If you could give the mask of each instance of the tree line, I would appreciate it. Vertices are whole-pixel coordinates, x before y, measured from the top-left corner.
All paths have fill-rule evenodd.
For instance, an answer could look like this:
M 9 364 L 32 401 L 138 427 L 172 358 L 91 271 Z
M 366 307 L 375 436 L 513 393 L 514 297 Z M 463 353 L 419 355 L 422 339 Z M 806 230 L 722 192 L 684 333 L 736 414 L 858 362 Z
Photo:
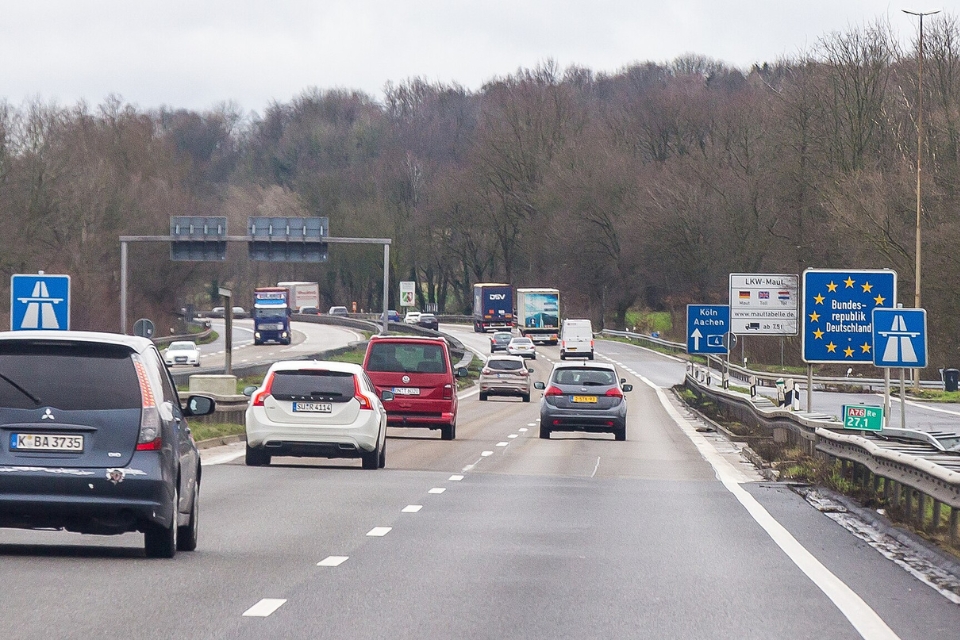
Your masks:
M 329 216 L 331 236 L 392 237 L 390 306 L 396 306 L 399 280 L 417 280 L 420 307 L 430 302 L 449 314 L 469 312 L 475 281 L 561 288 L 565 314 L 593 318 L 595 326 L 624 327 L 630 309 L 669 311 L 679 329 L 688 303 L 725 302 L 729 273 L 800 273 L 806 268 L 892 268 L 899 273 L 899 301 L 913 306 L 919 98 L 917 45 L 903 51 L 887 23 L 880 21 L 823 36 L 808 52 L 741 70 L 701 55 L 687 55 L 668 63 L 637 63 L 610 74 L 547 62 L 491 81 L 477 90 L 415 78 L 387 86 L 381 102 L 359 91 L 310 89 L 288 102 L 274 102 L 260 114 L 246 115 L 232 103 L 201 112 L 172 108 L 144 110 L 111 96 L 101 104 L 0 103 L 0 266 L 4 276 L 42 270 L 72 275 L 74 329 L 119 330 L 119 235 L 166 235 L 171 215 L 224 215 L 231 234 L 243 234 L 248 216 Z M 922 305 L 928 310 L 932 367 L 960 365 L 960 297 L 953 282 L 960 258 L 960 222 L 956 217 L 960 184 L 960 29 L 954 16 L 943 14 L 924 24 L 922 164 Z M 130 318 L 153 317 L 164 328 L 185 305 L 209 306 L 217 286 L 232 286 L 241 305 L 256 287 L 284 280 L 320 281 L 324 302 L 380 311 L 382 295 L 381 249 L 331 244 L 328 264 L 250 263 L 244 246 L 230 247 L 226 261 L 214 263 L 171 262 L 167 246 L 140 244 L 131 248 Z M 746 347 L 755 357 L 779 359 L 779 343 L 757 339 Z M 789 339 L 788 359 L 797 360 L 797 340 Z M 0 298 L 0 313 L 9 314 L 9 299 Z

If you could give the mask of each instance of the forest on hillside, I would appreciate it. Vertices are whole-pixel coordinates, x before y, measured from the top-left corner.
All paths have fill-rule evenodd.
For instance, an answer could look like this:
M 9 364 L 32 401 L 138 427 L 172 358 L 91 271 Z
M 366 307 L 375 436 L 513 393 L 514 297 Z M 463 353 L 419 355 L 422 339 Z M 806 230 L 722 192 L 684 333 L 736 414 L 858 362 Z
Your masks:
M 636 63 L 609 75 L 578 67 L 562 69 L 550 61 L 491 81 L 477 91 L 413 78 L 387 86 L 382 102 L 357 91 L 312 89 L 251 116 L 228 104 L 203 112 L 166 108 L 146 111 L 113 96 L 100 104 L 0 103 L 0 269 L 4 277 L 41 270 L 72 275 L 72 328 L 119 331 L 120 235 L 167 235 L 171 215 L 226 215 L 230 234 L 243 235 L 248 216 L 328 216 L 333 237 L 392 237 L 390 300 L 396 307 L 399 280 L 417 280 L 420 298 L 451 314 L 469 311 L 474 281 L 503 281 L 520 286 L 553 286 L 562 290 L 565 316 L 591 317 L 595 326 L 623 327 L 628 309 L 667 310 L 682 328 L 686 304 L 726 302 L 729 273 L 799 273 L 808 268 L 891 268 L 899 273 L 899 301 L 913 306 L 919 101 L 918 47 L 902 51 L 885 21 L 824 35 L 808 53 L 742 70 L 704 56 L 688 55 L 668 63 Z M 960 292 L 955 285 L 960 259 L 960 30 L 955 17 L 942 14 L 924 25 L 922 185 L 922 305 L 929 313 L 931 368 L 960 365 Z M 185 304 L 209 308 L 216 286 L 230 286 L 245 307 L 253 288 L 287 280 L 320 281 L 324 304 L 351 304 L 379 312 L 382 298 L 382 250 L 377 246 L 332 246 L 325 264 L 250 263 L 245 246 L 231 246 L 224 262 L 171 262 L 168 246 L 140 244 L 131 248 L 130 318 L 151 317 L 164 327 Z M 747 351 L 768 349 L 779 361 L 779 343 L 755 342 Z M 0 315 L 9 313 L 9 297 L 0 296 Z

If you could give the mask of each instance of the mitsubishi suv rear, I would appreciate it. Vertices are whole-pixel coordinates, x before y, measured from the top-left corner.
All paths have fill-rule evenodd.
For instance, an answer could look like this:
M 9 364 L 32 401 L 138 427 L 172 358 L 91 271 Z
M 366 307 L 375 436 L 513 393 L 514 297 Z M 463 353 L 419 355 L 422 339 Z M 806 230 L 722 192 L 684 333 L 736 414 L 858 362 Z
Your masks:
M 200 470 L 199 455 L 185 417 L 212 413 L 215 401 L 205 396 L 189 396 L 184 409 L 162 358 L 150 339 L 108 333 L 34 331 L 0 333 L 0 527 L 35 529 L 62 529 L 78 533 L 113 534 L 143 531 L 147 557 L 173 557 L 177 550 L 191 551 L 197 548 Z
M 384 401 L 388 426 L 439 429 L 443 440 L 455 439 L 458 403 L 456 378 L 468 375 L 465 369 L 454 371 L 447 342 L 443 337 L 374 336 L 368 344 L 362 367 L 381 394 L 385 390 L 393 393 L 393 399 Z

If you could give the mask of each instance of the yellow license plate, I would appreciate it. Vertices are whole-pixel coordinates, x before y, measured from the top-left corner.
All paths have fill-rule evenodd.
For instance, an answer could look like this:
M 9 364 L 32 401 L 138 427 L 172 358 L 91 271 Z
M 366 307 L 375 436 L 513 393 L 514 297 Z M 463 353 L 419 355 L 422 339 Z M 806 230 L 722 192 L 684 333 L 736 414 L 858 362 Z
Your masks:
M 575 403 L 597 403 L 597 396 L 590 396 L 574 395 L 571 400 Z

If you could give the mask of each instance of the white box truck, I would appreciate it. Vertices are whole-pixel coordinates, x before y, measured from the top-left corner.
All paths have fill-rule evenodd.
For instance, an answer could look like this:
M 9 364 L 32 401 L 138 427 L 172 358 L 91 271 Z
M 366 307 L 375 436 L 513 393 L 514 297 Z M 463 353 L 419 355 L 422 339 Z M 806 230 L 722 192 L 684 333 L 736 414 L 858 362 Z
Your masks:
M 517 327 L 522 335 L 531 339 L 535 342 L 548 343 L 555 346 L 558 342 L 560 329 L 560 293 L 558 289 L 548 288 L 521 288 L 516 290 L 517 308 Z

